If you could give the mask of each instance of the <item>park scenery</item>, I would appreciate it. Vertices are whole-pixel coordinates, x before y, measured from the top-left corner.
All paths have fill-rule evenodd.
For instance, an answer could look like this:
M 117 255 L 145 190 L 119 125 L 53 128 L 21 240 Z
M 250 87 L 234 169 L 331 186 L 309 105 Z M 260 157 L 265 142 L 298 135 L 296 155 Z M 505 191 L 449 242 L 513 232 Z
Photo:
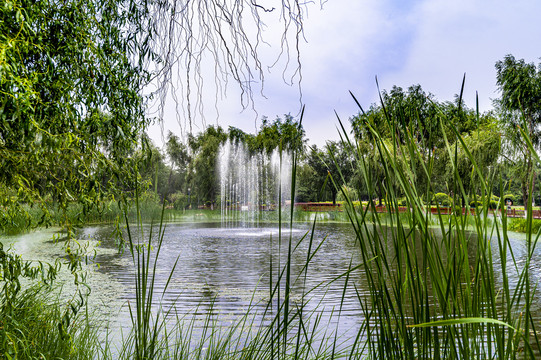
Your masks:
M 492 61 L 498 93 L 489 111 L 465 102 L 466 76 L 459 78 L 455 97 L 441 100 L 418 84 L 380 89 L 376 79 L 377 101 L 368 102 L 343 89 L 355 111 L 327 119 L 338 137 L 316 144 L 306 137 L 310 122 L 309 105 L 303 104 L 295 115 L 258 116 L 255 131 L 246 131 L 219 118 L 214 125 L 198 119 L 200 108 L 216 106 L 206 99 L 205 78 L 220 88 L 234 82 L 243 108 L 254 107 L 255 79 L 263 81 L 262 52 L 265 15 L 279 14 L 280 51 L 289 55 L 286 66 L 301 70 L 304 2 L 286 0 L 271 6 L 239 0 L 205 2 L 125 0 L 8 1 L 0 7 L 0 359 L 533 359 L 541 357 L 541 298 L 537 291 L 541 275 L 541 250 L 536 247 L 541 230 L 541 70 L 541 66 L 508 54 Z M 175 97 L 181 131 L 163 129 L 166 98 Z M 152 137 L 148 131 L 161 123 L 160 140 Z

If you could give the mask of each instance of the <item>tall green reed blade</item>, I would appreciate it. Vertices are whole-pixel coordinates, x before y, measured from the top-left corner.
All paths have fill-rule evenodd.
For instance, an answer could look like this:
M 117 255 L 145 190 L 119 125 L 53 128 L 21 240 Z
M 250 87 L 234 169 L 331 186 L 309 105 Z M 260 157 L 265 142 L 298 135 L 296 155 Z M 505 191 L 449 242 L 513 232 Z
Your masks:
M 289 323 L 288 322 L 290 302 L 291 284 L 291 262 L 293 237 L 292 239 L 294 203 L 295 196 L 296 178 L 297 153 L 293 152 L 291 168 L 292 166 L 291 177 L 291 191 L 290 196 L 291 200 L 290 213 L 289 232 L 288 251 L 286 267 L 285 294 L 284 302 L 285 302 L 283 318 L 284 335 L 284 344 L 287 344 L 287 331 Z M 301 129 L 304 112 L 304 106 L 301 111 L 300 119 L 298 127 L 298 130 Z M 297 141 L 299 133 L 301 131 L 297 131 Z M 285 356 L 285 351 L 283 355 Z
M 162 313 L 161 304 L 156 304 L 156 286 L 157 268 L 165 234 L 164 216 L 166 203 L 163 201 L 157 235 L 154 235 L 154 221 L 151 222 L 147 242 L 143 244 L 145 233 L 142 214 L 139 201 L 140 195 L 138 182 L 136 180 L 135 189 L 136 219 L 137 228 L 140 235 L 140 242 L 135 243 L 132 233 L 127 208 L 124 208 L 124 216 L 126 223 L 129 250 L 135 266 L 135 309 L 128 302 L 132 326 L 131 338 L 125 340 L 123 346 L 122 353 L 138 359 L 151 359 L 159 356 L 161 349 L 161 337 L 165 331 L 166 319 L 171 309 Z M 178 262 L 178 257 L 169 274 L 161 293 L 162 300 L 167 290 Z M 153 314 L 154 305 L 158 305 L 158 310 Z M 152 242 L 156 236 L 157 243 Z M 133 344 L 133 354 L 130 348 Z
M 534 172 L 532 171 L 530 175 L 528 186 L 529 188 L 527 210 L 527 233 L 527 249 L 528 255 L 523 269 L 525 293 L 525 304 L 524 315 L 525 327 L 524 331 L 525 339 L 525 343 L 529 346 L 530 330 L 530 326 L 533 333 L 536 344 L 539 350 L 539 341 L 531 315 L 531 302 L 533 298 L 531 290 L 529 270 L 530 268 L 531 258 L 540 236 L 541 232 L 537 232 L 537 236 L 533 237 L 532 225 L 533 221 L 532 201 L 534 180 Z M 525 116 L 523 116 L 523 126 L 519 128 L 520 132 L 529 152 L 530 156 L 534 158 L 539 164 L 540 158 L 533 145 L 529 132 L 524 129 L 528 129 Z M 528 346 L 529 352 L 533 350 Z
M 415 186 L 415 179 L 421 175 L 431 180 L 433 159 L 430 154 L 422 153 L 404 117 L 408 109 L 391 114 L 382 102 L 386 122 L 390 129 L 390 141 L 386 141 L 370 123 L 365 124 L 371 135 L 372 153 L 363 153 L 359 145 L 353 145 L 342 125 L 342 141 L 355 156 L 371 200 L 376 189 L 368 156 L 379 156 L 384 177 L 382 186 L 385 190 L 386 213 L 379 216 L 372 200 L 366 210 L 357 211 L 351 206 L 353 202 L 345 192 L 348 215 L 358 238 L 362 256 L 362 266 L 370 291 L 363 312 L 366 318 L 365 336 L 368 340 L 368 350 L 372 358 L 464 358 L 481 357 L 516 358 L 519 354 L 516 350 L 523 344 L 529 357 L 533 356 L 528 335 L 533 324 L 529 309 L 531 302 L 531 289 L 526 268 L 518 273 L 518 282 L 514 289 L 495 289 L 496 276 L 503 276 L 504 284 L 509 284 L 507 269 L 507 257 L 512 251 L 506 232 L 506 217 L 502 217 L 502 226 L 489 216 L 489 211 L 470 211 L 469 199 L 489 201 L 494 179 L 484 177 L 466 143 L 449 119 L 441 111 L 436 118 L 442 131 L 444 121 L 449 123 L 453 137 L 449 139 L 443 130 L 444 141 L 454 174 L 447 187 L 456 195 L 452 206 L 460 206 L 460 211 L 453 209 L 450 215 L 443 215 L 440 208 L 435 216 L 429 215 L 430 210 L 421 199 L 435 190 L 430 182 L 423 195 Z M 459 175 L 457 164 L 459 154 L 471 162 L 471 175 L 481 180 L 478 187 L 467 188 Z M 453 326 L 433 327 L 415 327 L 410 325 L 432 323 L 438 321 L 453 323 Z M 397 210 L 398 196 L 406 196 L 406 215 Z M 496 242 L 500 263 L 493 262 L 491 242 Z M 437 236 L 436 229 L 430 225 L 435 219 L 442 237 Z M 533 255 L 529 247 L 528 258 Z M 500 323 L 510 325 L 501 328 Z M 416 171 L 414 164 L 420 164 Z

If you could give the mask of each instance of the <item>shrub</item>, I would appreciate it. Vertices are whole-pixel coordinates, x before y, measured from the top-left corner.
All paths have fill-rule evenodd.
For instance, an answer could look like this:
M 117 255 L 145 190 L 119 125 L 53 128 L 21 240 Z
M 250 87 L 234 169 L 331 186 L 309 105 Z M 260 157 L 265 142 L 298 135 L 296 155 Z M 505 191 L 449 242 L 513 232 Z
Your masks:
M 178 191 L 174 193 L 170 195 L 169 194 L 169 199 L 174 209 L 179 210 L 185 209 L 188 205 L 188 200 L 189 200 L 187 195 L 182 193 L 181 191 Z
M 529 230 L 528 229 L 527 219 L 523 218 L 509 218 L 508 221 L 508 229 L 512 231 L 525 233 Z M 533 233 L 537 233 L 541 227 L 541 220 L 535 219 L 532 220 L 531 231 Z
M 432 203 L 434 204 L 438 204 L 441 206 L 450 206 L 452 201 L 452 200 L 447 194 L 443 193 L 436 193 L 433 198 Z

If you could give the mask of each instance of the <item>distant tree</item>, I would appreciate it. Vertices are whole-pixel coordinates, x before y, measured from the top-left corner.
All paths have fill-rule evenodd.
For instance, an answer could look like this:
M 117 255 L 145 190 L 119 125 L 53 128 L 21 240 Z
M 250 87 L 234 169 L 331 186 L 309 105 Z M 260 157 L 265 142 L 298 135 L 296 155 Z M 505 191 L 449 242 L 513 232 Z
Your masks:
M 315 145 L 311 147 L 309 152 L 306 157 L 305 161 L 308 168 L 303 170 L 298 176 L 299 176 L 298 182 L 302 190 L 300 195 L 303 195 L 311 201 L 325 201 L 332 198 L 331 193 L 332 185 L 328 179 L 327 184 L 324 188 L 324 186 L 329 173 L 328 158 L 327 160 L 325 149 L 320 149 Z
M 501 140 L 500 131 L 494 118 L 493 121 L 482 125 L 470 132 L 463 132 L 461 136 L 477 167 L 480 170 L 481 178 L 476 171 L 472 171 L 473 167 L 472 161 L 466 153 L 462 144 L 457 144 L 456 161 L 456 166 L 457 174 L 460 178 L 465 189 L 480 193 L 479 184 L 488 179 L 491 174 L 490 169 L 497 164 L 500 155 L 501 147 Z M 442 156 L 438 159 L 445 167 L 445 178 L 450 179 L 454 177 L 454 168 L 449 160 L 449 154 Z M 458 194 L 460 189 L 448 189 Z M 450 148 L 455 149 L 454 142 Z
M 374 146 L 375 142 L 373 136 L 372 130 L 376 131 L 383 139 L 399 148 L 406 142 L 406 137 L 411 137 L 415 143 L 422 157 L 422 162 L 427 162 L 435 149 L 442 146 L 443 142 L 442 130 L 440 123 L 441 112 L 433 95 L 424 91 L 420 85 L 412 85 L 405 91 L 400 87 L 394 86 L 389 92 L 384 90 L 381 94 L 382 104 L 372 104 L 368 111 L 362 112 L 351 119 L 353 132 L 362 151 L 371 154 L 365 157 L 366 164 L 370 172 L 371 181 L 375 186 L 379 200 L 384 195 L 381 186 L 384 174 L 379 152 Z M 408 165 L 412 168 L 417 187 L 421 193 L 426 191 L 428 184 L 428 179 L 418 158 L 411 158 Z M 360 173 L 357 171 L 356 179 L 357 187 L 362 186 Z M 358 189 L 362 193 L 367 190 Z
M 229 140 L 233 143 L 242 143 L 246 144 L 251 136 L 251 135 L 246 133 L 242 130 L 238 128 L 230 126 L 228 129 L 227 135 Z
M 315 145 L 311 147 L 309 152 L 298 168 L 297 179 L 297 197 L 299 201 L 332 201 L 335 205 L 340 186 L 347 184 L 351 179 L 353 173 L 353 169 L 350 155 L 343 144 L 339 142 L 329 141 L 323 149 L 320 149 Z M 337 184 L 338 188 L 333 185 L 333 181 Z
M 480 183 L 488 178 L 489 170 L 496 170 L 501 153 L 501 130 L 495 115 L 491 112 L 479 114 L 475 110 L 468 107 L 456 96 L 454 100 L 438 103 L 441 113 L 441 125 L 447 137 L 452 155 L 450 158 L 449 149 L 442 145 L 434 150 L 434 175 L 431 181 L 435 191 L 439 192 L 459 194 L 461 189 L 448 189 L 449 179 L 454 176 L 454 164 L 459 176 L 466 191 L 479 192 Z M 479 180 L 477 172 L 472 172 L 472 162 L 464 151 L 463 146 L 457 139 L 456 133 L 458 133 L 466 145 L 483 177 Z
M 311 202 L 316 201 L 319 193 L 319 189 L 313 184 L 318 180 L 318 175 L 314 169 L 306 162 L 304 162 L 297 165 L 297 172 L 296 177 L 297 181 L 295 189 L 295 202 Z
M 148 184 L 148 186 L 145 190 L 149 190 L 155 193 L 163 201 L 172 190 L 169 188 L 171 169 L 165 162 L 165 156 L 160 149 L 152 141 L 145 133 L 145 140 L 144 143 L 146 145 L 137 151 L 134 157 L 137 162 L 137 166 L 143 184 Z
M 290 114 L 286 115 L 284 121 L 278 116 L 272 123 L 265 117 L 263 117 L 260 129 L 256 135 L 251 146 L 253 151 L 263 151 L 270 153 L 276 149 L 281 145 L 283 150 L 288 151 L 294 151 L 300 156 L 304 155 L 305 149 L 305 144 L 307 140 L 305 137 L 305 132 L 303 128 Z
M 179 138 L 170 131 L 167 136 L 167 141 L 165 145 L 167 155 L 172 166 L 172 171 L 169 177 L 169 189 L 168 193 L 172 194 L 176 192 L 186 193 L 186 179 L 188 167 L 191 160 L 187 147 Z
M 352 126 L 354 134 L 359 138 L 368 133 L 369 131 L 365 125 L 366 121 L 384 137 L 393 138 L 401 144 L 407 135 L 405 132 L 407 128 L 419 145 L 421 150 L 430 150 L 438 146 L 443 137 L 437 135 L 441 133 L 441 129 L 437 120 L 438 114 L 438 106 L 432 94 L 426 94 L 422 89 L 420 85 L 412 85 L 405 91 L 400 87 L 395 86 L 389 91 L 383 90 L 381 94 L 382 104 L 373 104 L 367 113 L 362 113 L 351 119 Z
M 366 183 L 371 183 L 378 198 L 384 197 L 384 190 L 381 185 L 384 179 L 388 187 L 393 181 L 384 178 L 394 174 L 386 173 L 377 143 L 390 151 L 400 151 L 401 166 L 408 166 L 417 192 L 430 196 L 430 192 L 444 192 L 453 191 L 457 193 L 460 189 L 447 189 L 449 176 L 454 176 L 452 160 L 445 143 L 446 138 L 451 148 L 463 148 L 457 141 L 456 133 L 460 134 L 471 149 L 472 154 L 482 173 L 486 175 L 488 170 L 495 165 L 500 153 L 500 133 L 492 114 L 479 114 L 464 105 L 458 95 L 454 101 L 439 102 L 430 94 L 426 94 L 419 85 L 409 87 L 407 91 L 395 86 L 390 92 L 382 91 L 382 104 L 373 104 L 367 112 L 362 112 L 351 119 L 352 126 L 358 149 L 362 156 L 366 172 L 359 167 L 355 171 L 353 178 L 356 190 L 363 196 L 370 190 L 366 188 Z M 460 151 L 456 160 L 459 173 L 468 191 L 478 184 L 475 180 L 476 174 L 471 174 L 471 162 L 465 152 Z M 405 149 L 406 139 L 410 139 L 415 146 L 415 150 L 420 156 L 410 153 L 410 149 Z M 430 179 L 424 168 L 430 167 Z
M 180 172 L 185 172 L 188 164 L 190 161 L 190 157 L 186 145 L 180 140 L 178 136 L 169 131 L 167 137 L 166 148 L 166 152 L 174 168 Z
M 503 60 L 496 62 L 497 84 L 501 93 L 501 98 L 496 101 L 496 105 L 501 113 L 501 117 L 504 128 L 506 152 L 510 155 L 508 159 L 516 170 L 515 174 L 520 180 L 524 205 L 526 206 L 528 195 L 528 185 L 532 177 L 535 185 L 536 174 L 535 169 L 536 165 L 529 148 L 522 139 L 518 128 L 525 124 L 527 132 L 536 151 L 540 148 L 541 140 L 541 72 L 534 63 L 526 63 L 523 59 L 517 60 L 511 55 L 506 55 Z
M 191 153 L 192 162 L 188 166 L 187 185 L 191 190 L 192 200 L 195 200 L 199 204 L 215 205 L 218 193 L 218 181 L 216 167 L 217 158 L 220 146 L 227 140 L 227 133 L 220 127 L 210 126 L 203 132 L 196 136 L 188 135 L 188 143 Z
M 326 145 L 326 149 L 325 159 L 334 184 L 331 183 L 330 189 L 332 198 L 333 205 L 336 204 L 337 195 L 341 188 L 349 183 L 354 173 L 353 160 L 353 155 L 344 142 L 328 141 Z M 357 200 L 356 198 L 351 200 Z

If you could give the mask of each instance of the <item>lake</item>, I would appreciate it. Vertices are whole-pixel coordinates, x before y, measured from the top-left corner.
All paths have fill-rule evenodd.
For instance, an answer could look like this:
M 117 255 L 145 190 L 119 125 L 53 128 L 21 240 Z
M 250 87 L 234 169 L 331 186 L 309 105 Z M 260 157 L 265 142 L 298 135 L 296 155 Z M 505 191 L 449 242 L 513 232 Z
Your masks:
M 369 291 L 361 269 L 351 272 L 347 289 L 344 293 L 345 277 L 340 277 L 352 266 L 360 265 L 361 253 L 350 224 L 325 222 L 317 224 L 311 241 L 311 224 L 295 224 L 292 230 L 282 229 L 281 240 L 276 224 L 260 224 L 256 227 L 221 227 L 220 223 L 202 223 L 171 223 L 166 225 L 164 239 L 158 263 L 156 289 L 163 289 L 173 267 L 177 263 L 166 294 L 157 296 L 164 309 L 174 309 L 175 313 L 203 322 L 210 316 L 223 325 L 230 325 L 249 311 L 261 314 L 265 311 L 270 292 L 287 260 L 290 235 L 294 250 L 291 256 L 291 304 L 299 304 L 305 295 L 306 311 L 321 315 L 321 322 L 331 332 L 336 330 L 347 345 L 357 333 L 364 321 L 354 284 L 363 298 Z M 129 328 L 131 322 L 126 304 L 134 302 L 134 267 L 129 250 L 119 253 L 113 226 L 88 226 L 77 231 L 77 238 L 91 256 L 87 268 L 88 276 L 86 280 L 91 290 L 89 301 L 90 307 L 101 317 L 106 319 L 113 338 Z M 48 229 L 19 236 L 2 238 L 3 243 L 11 243 L 15 251 L 28 259 L 51 261 L 64 256 L 62 240 L 50 240 L 56 230 Z M 525 234 L 508 233 L 517 265 L 523 263 L 527 255 Z M 535 249 L 531 264 L 531 282 L 534 287 L 541 278 L 541 251 Z M 541 300 L 537 297 L 532 305 L 533 318 L 538 324 L 541 319 Z M 65 274 L 63 292 L 71 297 L 75 292 L 70 276 Z M 308 253 L 313 254 L 317 247 L 317 252 L 305 269 Z M 496 278 L 496 288 L 503 286 L 500 279 Z M 145 226 L 144 238 L 148 237 L 149 226 Z M 282 302 L 285 280 L 282 280 L 281 293 Z M 495 267 L 499 265 L 499 259 L 494 258 Z M 513 270 L 509 257 L 508 268 Z M 515 286 L 511 275 L 510 286 Z M 343 306 L 339 317 L 336 312 Z M 307 295 L 306 290 L 315 289 Z

